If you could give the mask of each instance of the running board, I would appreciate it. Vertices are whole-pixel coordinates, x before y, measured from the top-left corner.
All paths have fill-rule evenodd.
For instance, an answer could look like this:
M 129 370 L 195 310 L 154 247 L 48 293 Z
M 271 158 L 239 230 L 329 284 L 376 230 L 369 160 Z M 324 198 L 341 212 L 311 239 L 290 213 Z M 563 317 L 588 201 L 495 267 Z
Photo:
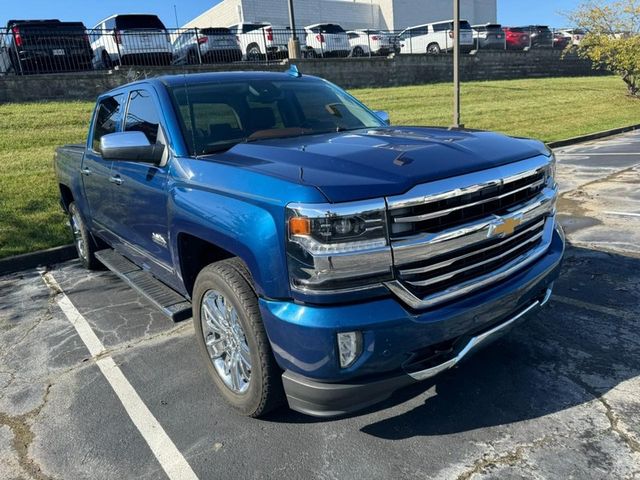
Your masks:
M 163 313 L 175 322 L 189 318 L 192 314 L 191 303 L 184 297 L 154 277 L 148 272 L 143 270 L 132 262 L 112 249 L 105 249 L 95 253 L 96 258 L 110 270 L 135 290 L 142 295 L 157 308 Z

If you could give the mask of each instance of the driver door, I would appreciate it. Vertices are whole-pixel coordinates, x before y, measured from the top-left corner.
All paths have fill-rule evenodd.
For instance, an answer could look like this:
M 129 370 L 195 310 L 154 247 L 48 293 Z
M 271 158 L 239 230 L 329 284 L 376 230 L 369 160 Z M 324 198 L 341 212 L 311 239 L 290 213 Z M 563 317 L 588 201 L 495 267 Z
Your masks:
M 119 245 L 125 255 L 160 278 L 174 274 L 169 247 L 167 206 L 168 148 L 161 163 L 114 160 L 110 178 L 114 208 L 120 213 L 115 231 Z M 140 131 L 144 133 L 151 144 L 167 145 L 162 124 L 160 106 L 154 91 L 139 89 L 130 92 L 122 131 Z

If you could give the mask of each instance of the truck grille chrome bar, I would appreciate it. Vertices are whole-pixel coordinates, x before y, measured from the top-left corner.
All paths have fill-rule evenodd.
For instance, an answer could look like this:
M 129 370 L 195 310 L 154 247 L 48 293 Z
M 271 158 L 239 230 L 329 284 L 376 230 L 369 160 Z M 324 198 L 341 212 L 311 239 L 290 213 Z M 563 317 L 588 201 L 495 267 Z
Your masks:
M 395 280 L 386 283 L 387 287 L 412 308 L 427 308 L 446 302 L 504 279 L 531 264 L 547 251 L 553 237 L 557 191 L 549 172 L 550 158 L 542 156 L 509 165 L 417 187 L 415 192 L 388 199 L 391 226 L 402 225 L 405 230 L 390 231 Z

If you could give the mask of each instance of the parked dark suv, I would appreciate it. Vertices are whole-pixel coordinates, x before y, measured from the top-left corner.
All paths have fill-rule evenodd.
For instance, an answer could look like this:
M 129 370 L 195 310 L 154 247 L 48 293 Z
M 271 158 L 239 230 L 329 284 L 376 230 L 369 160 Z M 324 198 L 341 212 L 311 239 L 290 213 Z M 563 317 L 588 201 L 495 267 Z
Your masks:
M 533 25 L 525 28 L 530 31 L 530 36 L 531 48 L 552 48 L 553 44 L 554 36 L 548 26 Z
M 472 26 L 475 48 L 478 49 L 506 49 L 505 34 L 500 24 L 488 24 L 476 25 Z
M 92 58 L 93 54 L 84 24 L 80 22 L 64 22 L 54 19 L 49 20 L 9 20 L 6 31 L 8 42 L 7 47 L 12 66 L 16 73 L 21 74 L 88 70 L 92 69 Z

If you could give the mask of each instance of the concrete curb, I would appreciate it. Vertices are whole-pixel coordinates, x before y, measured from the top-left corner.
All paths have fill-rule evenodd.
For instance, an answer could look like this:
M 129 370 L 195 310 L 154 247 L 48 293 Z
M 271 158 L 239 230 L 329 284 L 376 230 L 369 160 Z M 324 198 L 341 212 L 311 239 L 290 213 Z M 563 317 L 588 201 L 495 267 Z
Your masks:
M 558 148 L 563 147 L 603 138 L 620 134 L 640 129 L 640 124 L 636 124 L 628 126 L 594 133 L 553 142 L 546 143 L 549 148 Z
M 6 258 L 0 260 L 0 275 L 26 270 L 42 266 L 63 262 L 77 257 L 77 252 L 74 245 L 66 245 L 43 250 L 19 255 Z

